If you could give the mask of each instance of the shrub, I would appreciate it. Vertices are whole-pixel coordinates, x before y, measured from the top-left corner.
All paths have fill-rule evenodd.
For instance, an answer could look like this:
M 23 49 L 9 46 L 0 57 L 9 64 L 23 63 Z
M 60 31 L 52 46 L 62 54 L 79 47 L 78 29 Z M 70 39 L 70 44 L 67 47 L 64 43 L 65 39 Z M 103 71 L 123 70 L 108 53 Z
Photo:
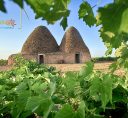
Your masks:
M 111 61 L 116 61 L 117 59 L 117 57 L 96 57 L 92 58 L 93 63 L 94 62 L 98 62 Z
M 7 65 L 8 61 L 3 59 L 1 59 L 0 62 L 0 66 L 4 66 Z

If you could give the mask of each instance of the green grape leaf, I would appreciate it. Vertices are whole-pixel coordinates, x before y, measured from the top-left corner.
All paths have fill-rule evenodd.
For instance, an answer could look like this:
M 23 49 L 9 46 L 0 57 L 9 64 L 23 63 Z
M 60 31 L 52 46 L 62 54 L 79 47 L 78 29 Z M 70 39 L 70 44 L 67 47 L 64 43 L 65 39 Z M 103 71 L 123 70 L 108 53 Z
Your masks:
M 18 93 L 18 98 L 15 99 L 15 101 L 13 101 L 14 106 L 13 104 L 12 108 L 13 106 L 12 112 L 12 116 L 16 118 L 18 118 L 20 114 L 24 111 L 27 101 L 30 96 L 30 92 L 25 90 L 22 92 Z M 30 112 L 29 113 L 30 115 Z
M 69 104 L 65 104 L 59 112 L 58 111 L 55 117 L 56 118 L 74 118 L 74 114 L 75 116 L 73 109 Z
M 35 1 L 31 0 L 26 0 L 27 4 L 31 6 L 31 7 L 34 11 L 36 14 L 36 18 L 42 18 L 42 19 L 47 21 L 49 25 L 50 24 L 54 24 L 56 21 L 61 19 L 62 18 L 68 17 L 70 13 L 70 11 L 68 9 L 68 5 L 70 1 L 71 0 L 54 0 L 56 1 L 50 0 L 46 1 L 46 0 Z
M 103 75 L 102 78 L 102 79 L 97 76 L 94 76 L 96 77 L 92 80 L 90 88 L 90 95 L 92 98 L 93 99 L 96 101 L 101 101 L 103 109 L 104 107 L 104 110 L 108 102 L 111 102 L 112 104 L 112 86 L 113 80 L 109 74 L 105 74 L 107 75 Z
M 75 116 L 75 118 L 85 118 L 85 102 L 84 101 L 80 101 L 82 102 L 80 103 L 76 113 Z
M 115 71 L 118 67 L 117 63 L 116 62 L 112 63 L 109 67 L 109 69 L 112 73 L 115 72 Z
M 13 2 L 14 2 L 20 6 L 22 9 L 23 7 L 23 1 L 25 0 L 13 0 Z
M 63 18 L 60 24 L 63 28 L 65 30 L 68 25 L 67 22 L 67 18 Z
M 127 59 L 128 55 L 128 46 L 127 45 L 122 43 L 122 45 L 117 49 L 115 53 L 116 57 L 124 57 L 122 58 L 126 57 Z
M 56 114 L 55 118 L 85 118 L 85 105 L 84 101 L 81 101 L 77 110 L 75 112 L 73 109 L 71 106 L 72 105 L 66 104 L 64 105 L 60 111 Z
M 108 49 L 109 50 L 105 53 L 107 54 L 111 54 L 112 52 L 112 48 L 115 48 L 116 49 L 120 47 L 122 42 L 127 42 L 128 40 L 128 25 L 127 21 L 128 17 L 128 0 L 116 0 L 116 1 L 112 3 L 98 9 L 97 21 L 97 25 L 102 25 L 101 29 L 99 30 L 100 32 L 100 36 L 102 39 L 104 43 Z
M 66 88 L 66 93 L 67 91 L 70 97 L 74 97 L 74 95 L 75 95 L 77 91 L 74 91 L 74 88 L 79 87 L 79 82 L 77 82 L 77 74 L 75 73 L 70 72 L 66 73 L 66 76 L 63 80 L 63 82 Z
M 6 14 L 6 9 L 4 5 L 4 1 L 2 0 L 0 0 L 0 11 L 5 12 Z
M 55 93 L 56 89 L 56 83 L 54 82 L 50 82 L 50 86 L 49 84 L 50 90 L 50 96 L 51 96 Z
M 42 83 L 40 82 L 35 82 L 31 87 L 31 91 L 32 89 L 35 93 L 42 94 L 42 92 L 48 88 L 48 86 L 47 82 Z
M 113 102 L 121 102 L 128 103 L 128 98 L 127 100 L 128 95 L 127 91 L 120 85 L 118 85 L 113 91 Z M 120 79 L 122 79 L 121 77 Z
M 79 16 L 79 19 L 83 19 L 83 20 L 87 25 L 91 27 L 92 26 L 96 23 L 96 19 L 93 12 L 92 8 L 88 2 L 86 1 L 84 1 L 80 6 L 80 8 L 78 12 Z
M 23 82 L 21 82 L 16 88 L 16 92 L 19 93 L 24 91 L 28 89 L 27 83 Z
M 111 76 L 108 75 L 110 74 L 106 75 L 103 77 L 101 88 L 100 87 L 101 95 L 102 106 L 105 110 L 105 108 L 108 102 L 111 102 L 112 104 L 112 88 L 113 78 L 112 80 Z
M 90 93 L 91 98 L 95 100 L 95 101 L 99 101 L 100 99 L 100 95 L 99 97 L 100 91 L 101 81 L 99 77 L 95 77 L 92 81 L 91 84 L 90 89 L 89 87 Z
M 33 97 L 29 97 L 29 98 L 26 105 L 25 110 L 32 111 L 30 112 L 35 112 L 39 115 L 43 115 L 43 114 L 47 116 L 49 108 L 50 108 L 53 103 L 52 104 L 51 100 L 45 97 L 39 96 L 31 96 Z
M 108 31 L 114 33 L 121 33 L 123 32 L 128 33 L 128 24 L 126 20 L 127 18 L 128 20 L 128 3 L 127 5 L 128 0 L 124 0 L 121 2 L 117 3 L 113 3 L 106 6 L 98 9 L 98 19 L 97 19 L 99 23 L 100 26 L 100 23 L 103 27 L 104 31 Z
M 94 65 L 94 63 L 90 61 L 88 63 L 87 61 L 84 67 L 83 66 L 80 72 L 79 71 L 79 75 L 85 77 L 92 73 Z

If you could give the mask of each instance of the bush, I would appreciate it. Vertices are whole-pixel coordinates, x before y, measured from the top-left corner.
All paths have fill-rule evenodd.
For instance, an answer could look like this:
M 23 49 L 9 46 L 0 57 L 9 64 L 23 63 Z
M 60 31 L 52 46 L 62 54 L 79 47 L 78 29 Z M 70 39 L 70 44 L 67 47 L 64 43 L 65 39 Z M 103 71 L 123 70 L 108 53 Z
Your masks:
M 106 61 L 116 61 L 117 59 L 117 57 L 96 57 L 92 58 L 93 63 L 94 62 L 98 62 L 103 61 L 101 62 Z
M 3 59 L 1 59 L 0 62 L 0 66 L 4 66 L 7 65 L 8 61 Z

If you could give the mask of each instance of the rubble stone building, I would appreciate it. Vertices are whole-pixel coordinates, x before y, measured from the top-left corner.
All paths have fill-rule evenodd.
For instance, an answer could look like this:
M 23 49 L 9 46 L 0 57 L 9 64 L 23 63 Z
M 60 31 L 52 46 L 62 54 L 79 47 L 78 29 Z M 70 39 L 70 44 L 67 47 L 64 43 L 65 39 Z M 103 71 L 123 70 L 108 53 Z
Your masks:
M 76 28 L 72 27 L 69 28 L 65 33 L 61 43 L 60 46 L 57 43 L 55 39 L 48 29 L 44 26 L 38 26 L 30 35 L 27 39 L 23 45 L 21 52 L 21 55 L 26 59 L 31 60 L 35 60 L 39 63 L 52 64 L 64 63 L 69 64 L 79 63 L 83 63 L 90 60 L 91 58 L 91 56 L 88 48 L 85 44 L 80 34 Z M 17 54 L 14 54 L 10 56 L 8 60 L 8 64 L 11 65 L 13 62 L 13 57 Z

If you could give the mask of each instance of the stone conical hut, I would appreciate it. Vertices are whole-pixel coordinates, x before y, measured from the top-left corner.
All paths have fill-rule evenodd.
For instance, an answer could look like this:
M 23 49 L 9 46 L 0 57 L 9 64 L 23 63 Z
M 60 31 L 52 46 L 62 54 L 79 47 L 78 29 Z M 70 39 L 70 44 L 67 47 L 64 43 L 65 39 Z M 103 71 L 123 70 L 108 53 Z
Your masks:
M 64 35 L 64 36 L 60 45 L 59 47 L 55 39 L 48 29 L 44 26 L 40 26 L 36 28 L 35 29 L 29 36 L 23 45 L 21 52 L 21 55 L 25 58 L 29 60 L 35 60 L 40 63 L 52 64 L 53 62 L 54 64 L 61 63 L 83 63 L 91 59 L 90 53 L 88 48 L 85 44 L 81 36 L 76 28 L 72 27 L 69 28 Z M 8 62 L 9 65 L 13 63 L 13 55 L 9 57 Z
M 48 29 L 44 26 L 40 26 L 36 28 L 35 29 L 30 35 L 27 39 L 22 48 L 22 49 L 21 53 L 24 54 L 31 54 L 46 53 L 54 52 L 58 51 L 58 45 L 55 39 Z
M 74 63 L 84 63 L 86 61 L 91 59 L 91 56 L 88 48 L 84 42 L 80 34 L 76 28 L 72 26 L 73 27 L 71 27 L 65 32 L 64 36 L 60 45 L 60 51 L 67 53 L 72 53 L 76 56 L 74 56 L 75 58 Z
M 67 53 L 78 52 L 82 52 L 80 51 L 84 52 L 89 53 L 89 49 L 88 48 L 85 44 L 80 34 L 76 28 L 74 27 L 70 27 L 66 32 L 64 35 L 64 36 L 60 45 L 60 50 Z

